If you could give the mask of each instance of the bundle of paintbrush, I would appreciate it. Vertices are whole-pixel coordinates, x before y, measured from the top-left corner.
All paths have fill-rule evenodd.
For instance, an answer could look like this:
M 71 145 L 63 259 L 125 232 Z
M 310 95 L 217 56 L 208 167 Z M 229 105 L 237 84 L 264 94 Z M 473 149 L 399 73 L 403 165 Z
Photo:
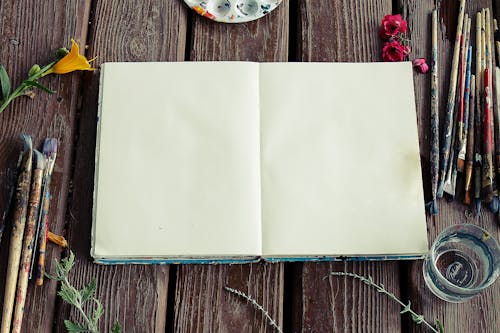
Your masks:
M 431 132 L 432 136 L 431 149 L 432 202 L 428 204 L 430 214 L 438 214 L 436 198 L 441 198 L 446 192 L 452 199 L 463 194 L 464 203 L 468 205 L 473 204 L 477 213 L 481 211 L 481 202 L 486 202 L 493 213 L 499 214 L 499 202 L 497 181 L 500 177 L 500 130 L 498 124 L 500 107 L 497 101 L 495 112 L 493 108 L 493 76 L 496 71 L 496 96 L 498 101 L 500 87 L 500 68 L 493 68 L 492 25 L 490 10 L 484 9 L 476 14 L 475 72 L 475 76 L 472 74 L 473 52 L 471 29 L 472 19 L 464 12 L 466 0 L 461 0 L 451 71 L 449 91 L 446 109 L 444 131 L 442 137 L 441 152 L 439 156 L 438 92 L 437 63 L 437 14 L 433 12 L 432 29 L 433 63 L 431 87 Z M 500 43 L 496 44 L 500 52 Z
M 50 196 L 49 188 L 57 150 L 57 139 L 47 139 L 44 145 L 43 154 L 32 148 L 32 142 L 30 137 L 22 134 L 22 139 L 24 147 L 19 164 L 19 173 L 14 202 L 13 222 L 4 299 L 1 329 L 1 333 L 9 333 L 12 325 L 12 332 L 20 332 L 21 328 L 28 282 L 30 275 L 30 269 L 34 260 L 38 235 L 40 235 L 40 241 L 38 242 L 41 246 L 40 257 L 42 263 L 39 268 L 43 277 L 43 263 L 46 237 L 47 233 L 47 216 Z

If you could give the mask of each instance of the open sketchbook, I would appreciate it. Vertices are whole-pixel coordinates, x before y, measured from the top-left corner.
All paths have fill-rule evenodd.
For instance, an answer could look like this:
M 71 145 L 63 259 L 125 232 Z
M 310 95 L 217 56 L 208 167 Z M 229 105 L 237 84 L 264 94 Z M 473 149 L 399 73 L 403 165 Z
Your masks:
M 260 260 L 328 260 L 340 257 L 359 259 L 391 259 L 420 257 L 428 248 L 411 63 L 284 63 L 218 62 L 180 62 L 176 63 L 107 63 L 102 65 L 101 74 L 91 254 L 98 263 L 245 262 Z

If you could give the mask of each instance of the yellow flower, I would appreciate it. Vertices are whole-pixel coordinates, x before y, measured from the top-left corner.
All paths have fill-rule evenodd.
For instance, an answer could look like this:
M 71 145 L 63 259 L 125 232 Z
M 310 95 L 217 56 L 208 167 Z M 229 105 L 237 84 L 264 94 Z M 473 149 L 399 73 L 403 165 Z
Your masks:
M 79 47 L 77 43 L 72 39 L 71 40 L 72 44 L 70 52 L 62 58 L 51 68 L 45 73 L 48 74 L 52 73 L 59 74 L 65 74 L 77 70 L 88 70 L 92 71 L 96 69 L 91 67 L 90 62 L 95 59 L 88 60 L 85 56 L 79 54 Z

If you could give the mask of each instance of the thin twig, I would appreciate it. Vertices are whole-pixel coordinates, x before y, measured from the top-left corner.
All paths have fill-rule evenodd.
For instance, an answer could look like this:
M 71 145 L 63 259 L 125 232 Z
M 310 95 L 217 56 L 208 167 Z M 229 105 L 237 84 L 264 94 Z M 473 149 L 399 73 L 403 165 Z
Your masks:
M 279 333 L 283 333 L 283 332 L 280 327 L 276 322 L 264 308 L 255 300 L 253 298 L 238 290 L 225 286 L 224 289 L 247 300 L 249 302 L 263 314 L 266 318 L 271 326 L 275 328 Z
M 385 288 L 383 284 L 376 284 L 373 280 L 371 276 L 366 277 L 358 275 L 354 273 L 346 272 L 331 272 L 330 275 L 339 276 L 347 276 L 355 278 L 360 280 L 364 283 L 375 288 L 377 291 L 386 295 L 390 298 L 395 301 L 403 307 L 402 314 L 407 312 L 411 314 L 413 320 L 418 324 L 422 323 L 428 326 L 432 331 L 436 333 L 440 333 L 435 327 L 430 324 L 424 319 L 423 315 L 419 315 L 413 311 L 410 307 L 411 303 L 405 304 L 400 300 L 392 293 L 388 292 Z

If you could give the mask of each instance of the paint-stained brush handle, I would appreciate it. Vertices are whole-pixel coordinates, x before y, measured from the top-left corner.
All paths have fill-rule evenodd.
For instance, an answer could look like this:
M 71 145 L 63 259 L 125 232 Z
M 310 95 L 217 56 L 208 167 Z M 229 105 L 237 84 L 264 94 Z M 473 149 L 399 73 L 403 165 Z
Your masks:
M 493 172 L 492 141 L 491 116 L 491 90 L 489 85 L 490 75 L 489 69 L 487 67 L 484 71 L 484 105 L 483 128 L 483 159 L 482 182 L 482 189 L 484 200 L 489 203 L 493 198 Z
M 12 230 L 10 244 L 8 264 L 2 314 L 1 333 L 10 333 L 11 323 L 12 318 L 19 267 L 26 219 L 27 206 L 29 195 L 31 180 L 32 158 L 32 142 L 31 137 L 22 134 L 21 138 L 24 146 L 15 195 Z
M 460 42 L 463 28 L 465 4 L 465 0 L 461 0 L 459 7 L 459 15 L 456 33 L 453 57 L 452 61 L 449 90 L 446 108 L 444 129 L 443 142 L 441 149 L 440 171 L 440 175 L 437 196 L 442 198 L 444 189 L 444 184 L 448 167 L 452 139 L 453 117 L 453 112 L 455 104 L 456 90 L 458 72 L 460 48 Z
M 438 208 L 436 200 L 437 198 L 437 192 L 439 177 L 439 99 L 438 62 L 437 26 L 437 10 L 435 9 L 432 14 L 432 52 L 431 75 L 431 148 L 430 153 L 431 175 L 431 181 L 432 201 L 427 204 L 428 211 L 432 215 L 438 215 Z
M 34 153 L 34 163 L 35 165 L 33 173 L 31 188 L 28 204 L 27 222 L 23 245 L 16 294 L 16 299 L 12 324 L 12 333 L 20 333 L 21 329 L 27 290 L 31 259 L 33 251 L 36 223 L 38 219 L 38 214 L 41 195 L 42 185 L 45 166 L 45 158 L 41 153 L 35 150 Z
M 467 142 L 466 157 L 465 184 L 465 190 L 464 203 L 469 206 L 471 202 L 472 178 L 472 174 L 474 161 L 474 142 L 477 138 L 474 137 L 475 133 L 475 117 L 476 107 L 475 92 L 476 90 L 475 77 L 473 74 L 471 77 L 471 84 L 469 106 L 469 125 Z
M 45 270 L 45 260 L 46 246 L 48 227 L 48 223 L 50 203 L 50 192 L 46 191 L 43 201 L 43 206 L 41 207 L 42 211 L 41 226 L 39 237 L 39 244 L 38 249 L 39 253 L 38 260 L 36 278 L 36 285 L 41 286 L 43 285 Z

